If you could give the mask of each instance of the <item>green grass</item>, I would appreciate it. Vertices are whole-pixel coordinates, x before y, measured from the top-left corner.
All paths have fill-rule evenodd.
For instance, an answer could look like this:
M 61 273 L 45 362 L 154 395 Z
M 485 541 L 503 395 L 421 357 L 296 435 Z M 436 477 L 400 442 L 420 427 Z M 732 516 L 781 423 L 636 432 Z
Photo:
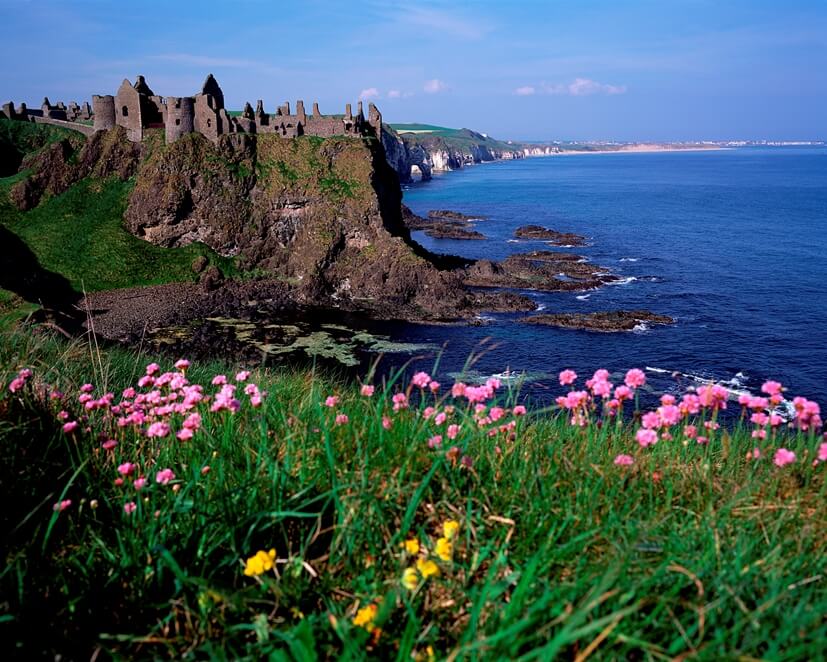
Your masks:
M 192 281 L 195 277 L 190 265 L 197 256 L 203 255 L 225 272 L 233 273 L 232 259 L 220 257 L 203 244 L 194 244 L 181 248 L 167 248 L 156 246 L 132 235 L 124 228 L 122 219 L 133 182 L 127 181 L 86 179 L 72 186 L 64 193 L 44 200 L 39 206 L 27 212 L 21 212 L 9 201 L 8 190 L 16 177 L 0 179 L 0 223 L 23 240 L 36 256 L 41 267 L 65 276 L 77 291 L 90 291 L 180 281 Z
M 424 404 L 457 406 L 449 421 L 463 426 L 457 439 L 430 450 L 427 440 L 441 428 L 414 407 L 393 413 L 389 395 L 407 389 L 407 381 L 379 385 L 373 398 L 360 397 L 355 387 L 302 372 L 257 369 L 250 379 L 269 393 L 258 410 L 239 392 L 239 413 L 209 413 L 203 404 L 204 427 L 189 441 L 149 438 L 115 425 L 106 410 L 93 411 L 75 435 L 62 434 L 56 412 L 65 408 L 73 420 L 83 414 L 77 400 L 80 384 L 93 383 L 96 396 L 134 384 L 149 358 L 119 349 L 100 353 L 84 343 L 68 343 L 29 330 L 5 334 L 0 343 L 0 380 L 4 385 L 24 366 L 35 372 L 25 389 L 0 395 L 0 478 L 6 565 L 1 577 L 0 638 L 19 657 L 89 658 L 95 650 L 116 656 L 297 660 L 327 658 L 428 659 L 429 646 L 438 659 L 737 659 L 812 660 L 827 654 L 827 584 L 823 564 L 826 537 L 824 464 L 812 465 L 820 438 L 795 431 L 761 444 L 767 456 L 758 462 L 744 457 L 756 445 L 745 427 L 719 432 L 709 446 L 665 440 L 646 450 L 636 446 L 633 425 L 572 427 L 558 415 L 536 411 L 518 420 L 513 436 L 490 437 L 473 421 L 463 400 L 428 395 Z M 451 561 L 438 560 L 440 573 L 410 590 L 400 584 L 403 571 L 415 562 L 399 545 L 415 537 L 432 558 L 445 520 L 460 522 Z M 274 548 L 277 568 L 257 577 L 244 576 L 244 559 Z M 209 382 L 215 372 L 234 374 L 233 366 L 193 365 L 186 377 L 214 394 Z M 378 635 L 352 623 L 357 610 L 376 603 Z M 794 465 L 777 468 L 768 457 L 782 443 L 799 455 Z M 120 463 L 135 462 L 139 468 L 122 487 L 113 483 Z M 160 468 L 172 468 L 177 489 L 154 482 Z M 635 456 L 632 468 L 613 465 L 618 452 Z M 65 401 L 47 399 L 46 383 L 67 393 Z M 130 483 L 140 473 L 150 480 L 139 494 Z M 51 506 L 64 498 L 73 502 L 65 512 L 54 513 Z M 322 404 L 335 391 L 342 399 L 333 409 Z M 112 452 L 100 448 L 107 437 L 119 442 Z M 515 394 L 503 393 L 500 403 L 509 408 Z M 134 514 L 124 514 L 124 503 L 137 502 Z M 338 413 L 349 415 L 348 424 L 334 424 Z M 173 432 L 181 427 L 181 416 L 172 414 Z

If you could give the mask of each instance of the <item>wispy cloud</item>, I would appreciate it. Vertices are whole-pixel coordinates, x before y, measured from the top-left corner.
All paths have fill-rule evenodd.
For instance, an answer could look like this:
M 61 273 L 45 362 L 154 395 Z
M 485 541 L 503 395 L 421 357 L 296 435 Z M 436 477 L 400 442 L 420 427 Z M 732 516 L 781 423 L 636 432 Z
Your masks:
M 414 6 L 393 8 L 394 19 L 405 25 L 408 29 L 412 27 L 428 31 L 448 34 L 453 37 L 468 40 L 478 40 L 489 34 L 494 29 L 491 24 L 477 16 L 470 16 L 447 10 Z
M 362 100 L 378 99 L 381 96 L 379 90 L 375 87 L 371 87 L 362 90 L 359 95 L 359 99 Z
M 438 79 L 432 79 L 425 82 L 423 86 L 424 92 L 428 94 L 436 94 L 449 89 L 449 86 L 445 82 Z
M 516 88 L 513 93 L 518 96 L 530 96 L 536 94 L 578 96 L 603 95 L 614 95 L 625 94 L 627 90 L 626 85 L 618 85 L 602 83 L 586 78 L 579 77 L 568 83 L 557 83 L 553 84 L 543 83 L 537 86 L 529 85 Z
M 397 89 L 393 89 L 388 91 L 387 96 L 388 99 L 393 99 L 408 98 L 414 96 L 413 92 L 406 91 L 402 91 Z
M 214 67 L 243 68 L 259 67 L 261 63 L 252 60 L 229 58 L 224 58 L 186 53 L 165 53 L 167 54 L 151 55 L 146 59 L 164 61 L 185 65 Z

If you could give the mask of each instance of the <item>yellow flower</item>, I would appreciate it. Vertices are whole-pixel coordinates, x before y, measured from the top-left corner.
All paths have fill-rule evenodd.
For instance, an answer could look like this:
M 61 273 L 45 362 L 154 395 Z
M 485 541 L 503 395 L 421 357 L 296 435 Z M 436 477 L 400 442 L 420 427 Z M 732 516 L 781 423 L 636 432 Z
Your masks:
M 402 545 L 407 553 L 411 555 L 415 555 L 419 553 L 420 549 L 419 541 L 416 539 L 410 539 L 405 541 Z
M 460 526 L 459 522 L 452 520 L 447 520 L 443 525 L 443 533 L 444 537 L 450 540 L 454 538 L 459 530 Z
M 442 537 L 437 540 L 435 548 L 435 553 L 442 561 L 450 561 L 453 553 L 453 544 L 447 537 Z
M 352 621 L 355 626 L 364 628 L 368 632 L 372 632 L 376 627 L 374 623 L 378 610 L 377 605 L 372 603 L 358 610 Z
M 439 567 L 433 561 L 424 559 L 418 559 L 416 563 L 417 569 L 423 578 L 427 579 L 432 576 L 439 576 Z
M 252 557 L 248 558 L 245 565 L 244 574 L 247 576 L 255 576 L 260 575 L 270 570 L 274 567 L 274 563 L 276 555 L 275 548 L 268 551 L 260 550 Z
M 403 573 L 401 582 L 403 586 L 409 590 L 414 590 L 417 586 L 419 582 L 419 576 L 416 569 L 411 567 L 405 569 Z

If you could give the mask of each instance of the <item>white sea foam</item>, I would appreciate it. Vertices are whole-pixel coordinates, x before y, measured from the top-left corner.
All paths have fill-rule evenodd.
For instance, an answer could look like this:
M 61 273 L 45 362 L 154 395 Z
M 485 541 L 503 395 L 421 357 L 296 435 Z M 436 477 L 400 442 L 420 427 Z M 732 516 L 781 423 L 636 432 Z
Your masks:
M 638 278 L 633 276 L 629 276 L 615 281 L 609 281 L 606 285 L 618 286 L 622 286 L 627 285 L 638 280 Z
M 635 333 L 642 333 L 648 331 L 650 327 L 644 322 L 641 322 L 634 326 L 632 330 Z
M 507 243 L 520 243 L 520 240 L 514 239 L 509 239 L 508 238 Z
M 620 258 L 619 262 L 638 262 L 640 258 L 623 257 L 625 258 Z
M 591 297 L 591 293 L 586 293 L 588 294 L 579 295 L 575 297 L 577 299 L 583 301 L 588 299 Z
M 537 312 L 541 311 L 546 310 L 547 306 L 544 304 L 539 304 L 536 309 Z

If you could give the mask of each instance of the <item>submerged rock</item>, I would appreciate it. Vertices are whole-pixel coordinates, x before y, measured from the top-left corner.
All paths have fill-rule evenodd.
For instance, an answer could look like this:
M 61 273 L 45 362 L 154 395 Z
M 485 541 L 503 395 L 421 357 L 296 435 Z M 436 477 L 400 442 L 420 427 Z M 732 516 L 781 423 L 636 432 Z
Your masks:
M 676 322 L 673 318 L 643 310 L 633 310 L 629 311 L 611 311 L 588 313 L 564 313 L 535 315 L 522 319 L 522 323 L 537 325 L 552 326 L 560 328 L 604 332 L 610 332 L 631 331 L 641 327 L 641 325 L 652 324 L 667 325 Z

